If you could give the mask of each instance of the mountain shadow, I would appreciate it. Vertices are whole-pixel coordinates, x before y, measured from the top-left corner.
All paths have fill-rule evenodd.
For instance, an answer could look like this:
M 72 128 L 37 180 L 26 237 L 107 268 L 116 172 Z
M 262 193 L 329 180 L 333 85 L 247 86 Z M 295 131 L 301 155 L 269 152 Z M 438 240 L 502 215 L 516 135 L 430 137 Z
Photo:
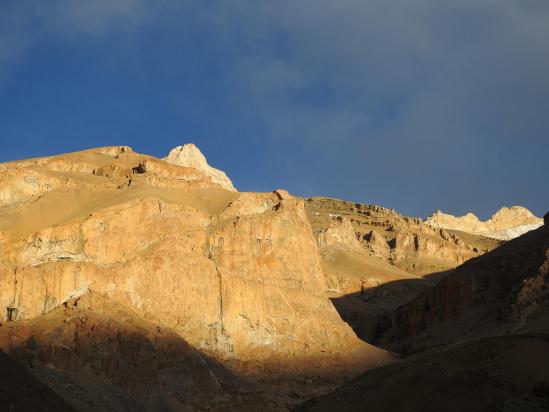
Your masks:
M 451 274 L 451 270 L 426 275 L 422 278 L 404 279 L 387 282 L 375 287 L 368 288 L 361 292 L 353 293 L 330 299 L 342 319 L 350 325 L 359 338 L 366 342 L 371 343 L 375 342 L 382 331 L 385 319 L 388 315 L 401 306 L 412 301 L 426 291 L 433 287 L 445 276 Z
M 470 260 L 451 271 L 435 273 L 422 279 L 406 279 L 389 282 L 378 287 L 332 299 L 334 305 L 343 319 L 352 326 L 359 337 L 369 343 L 403 354 L 407 354 L 451 343 L 462 342 L 483 337 L 520 333 L 549 333 L 549 230 L 544 226 L 508 242 L 482 256 Z
M 55 412 L 75 412 L 75 409 L 70 405 L 60 396 L 41 381 L 31 374 L 20 364 L 10 357 L 4 352 L 0 350 L 0 406 L 2 411 L 32 411 Z
M 425 349 L 450 343 L 462 342 L 482 337 L 526 333 L 549 333 L 549 230 L 547 226 L 543 226 L 506 243 L 494 250 L 480 257 L 469 260 L 460 266 L 451 274 L 443 278 L 433 287 L 428 289 L 415 299 L 385 316 L 382 322 L 377 325 L 378 338 L 376 343 L 401 353 L 414 353 Z
M 486 338 L 466 343 L 431 350 L 412 356 L 398 363 L 370 370 L 330 394 L 310 400 L 299 406 L 293 411 L 343 411 L 347 412 L 362 411 L 381 412 L 385 411 L 400 412 L 499 412 L 503 411 L 524 412 L 540 412 L 549 410 L 549 335 L 536 335 Z
M 183 339 L 172 331 L 141 318 L 130 309 L 114 302 L 104 295 L 91 293 L 66 302 L 61 306 L 44 315 L 29 320 L 3 323 L 0 327 L 0 347 L 23 364 L 78 411 L 130 411 L 145 410 L 149 411 L 218 410 L 265 410 L 266 404 L 253 384 L 240 378 L 220 364 L 192 347 Z M 35 399 L 41 396 L 40 391 L 34 391 L 28 396 Z M 20 410 L 41 410 L 37 409 L 15 409 Z

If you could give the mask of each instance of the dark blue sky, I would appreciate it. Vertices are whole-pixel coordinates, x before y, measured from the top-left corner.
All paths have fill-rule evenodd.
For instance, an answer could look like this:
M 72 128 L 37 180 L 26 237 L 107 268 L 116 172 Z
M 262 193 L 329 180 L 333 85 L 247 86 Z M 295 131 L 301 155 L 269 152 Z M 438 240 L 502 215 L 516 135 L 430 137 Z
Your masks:
M 268 191 L 280 186 L 297 195 L 324 195 L 392 207 L 406 214 L 424 216 L 438 208 L 456 215 L 471 211 L 485 218 L 504 205 L 522 204 L 541 216 L 549 207 L 549 3 L 545 0 L 466 0 L 443 2 L 437 0 L 305 1 L 141 1 L 137 0 L 65 1 L 0 0 L 0 161 L 41 156 L 105 145 L 131 145 L 136 151 L 162 157 L 174 146 L 192 141 L 200 147 L 212 165 L 226 171 L 240 190 Z

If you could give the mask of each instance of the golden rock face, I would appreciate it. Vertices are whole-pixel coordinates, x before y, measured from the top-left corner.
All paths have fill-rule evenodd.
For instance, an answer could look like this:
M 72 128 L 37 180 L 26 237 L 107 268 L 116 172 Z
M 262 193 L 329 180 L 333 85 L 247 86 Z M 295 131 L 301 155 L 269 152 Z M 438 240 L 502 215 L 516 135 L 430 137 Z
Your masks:
M 270 193 L 241 193 L 227 190 L 200 170 L 170 164 L 146 155 L 141 155 L 124 146 L 96 149 L 59 156 L 1 164 L 0 265 L 0 317 L 3 321 L 36 318 L 49 312 L 69 300 L 92 292 L 106 295 L 115 302 L 133 309 L 142 317 L 171 328 L 193 346 L 211 353 L 220 358 L 244 361 L 286 362 L 304 366 L 359 356 L 368 365 L 389 359 L 386 353 L 362 342 L 339 316 L 326 294 L 327 288 L 318 250 L 302 201 L 280 190 Z

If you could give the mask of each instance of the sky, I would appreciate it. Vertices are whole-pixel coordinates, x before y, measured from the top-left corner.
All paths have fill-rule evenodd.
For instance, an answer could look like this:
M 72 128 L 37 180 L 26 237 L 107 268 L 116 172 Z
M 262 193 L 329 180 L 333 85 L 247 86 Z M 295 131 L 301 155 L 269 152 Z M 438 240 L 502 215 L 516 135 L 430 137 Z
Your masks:
M 135 151 L 163 158 L 176 145 L 193 142 L 204 152 L 210 164 L 226 172 L 240 191 L 269 191 L 280 187 L 300 196 L 322 195 L 394 208 L 404 214 L 424 217 L 438 209 L 457 215 L 470 211 L 485 219 L 503 206 L 524 205 L 540 216 L 549 209 L 549 0 L 374 0 L 260 1 L 82 0 L 64 1 L 0 0 L 0 162 L 56 154 L 107 145 L 130 145 Z

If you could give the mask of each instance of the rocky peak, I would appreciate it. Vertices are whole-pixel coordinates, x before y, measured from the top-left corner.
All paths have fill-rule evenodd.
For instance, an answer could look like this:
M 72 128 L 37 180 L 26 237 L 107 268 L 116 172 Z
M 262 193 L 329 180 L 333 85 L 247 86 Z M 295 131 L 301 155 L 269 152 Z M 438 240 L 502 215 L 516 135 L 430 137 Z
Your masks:
M 458 217 L 444 213 L 438 210 L 425 220 L 426 223 L 434 227 L 452 230 L 457 230 L 469 233 L 476 234 L 503 240 L 509 240 L 519 236 L 542 225 L 544 221 L 534 215 L 527 209 L 521 206 L 513 206 L 511 207 L 501 207 L 495 214 L 485 221 L 481 221 L 475 215 L 471 213 Z
M 171 150 L 167 157 L 163 158 L 163 160 L 169 163 L 177 165 L 196 169 L 204 173 L 215 183 L 227 190 L 236 191 L 234 185 L 224 172 L 208 165 L 206 158 L 198 148 L 193 143 L 189 143 L 182 146 L 178 146 Z
M 511 207 L 503 207 L 494 214 L 490 219 L 496 227 L 500 225 L 502 226 L 499 228 L 504 228 L 509 225 L 517 226 L 523 224 L 536 222 L 540 219 L 535 216 L 527 209 L 521 206 L 513 206 Z
M 470 212 L 462 216 L 457 217 L 450 214 L 446 214 L 440 210 L 437 210 L 430 216 L 425 221 L 432 226 L 445 228 L 449 228 L 451 226 L 457 230 L 463 230 L 459 227 L 467 228 L 473 226 L 480 225 L 481 223 L 477 216 Z

